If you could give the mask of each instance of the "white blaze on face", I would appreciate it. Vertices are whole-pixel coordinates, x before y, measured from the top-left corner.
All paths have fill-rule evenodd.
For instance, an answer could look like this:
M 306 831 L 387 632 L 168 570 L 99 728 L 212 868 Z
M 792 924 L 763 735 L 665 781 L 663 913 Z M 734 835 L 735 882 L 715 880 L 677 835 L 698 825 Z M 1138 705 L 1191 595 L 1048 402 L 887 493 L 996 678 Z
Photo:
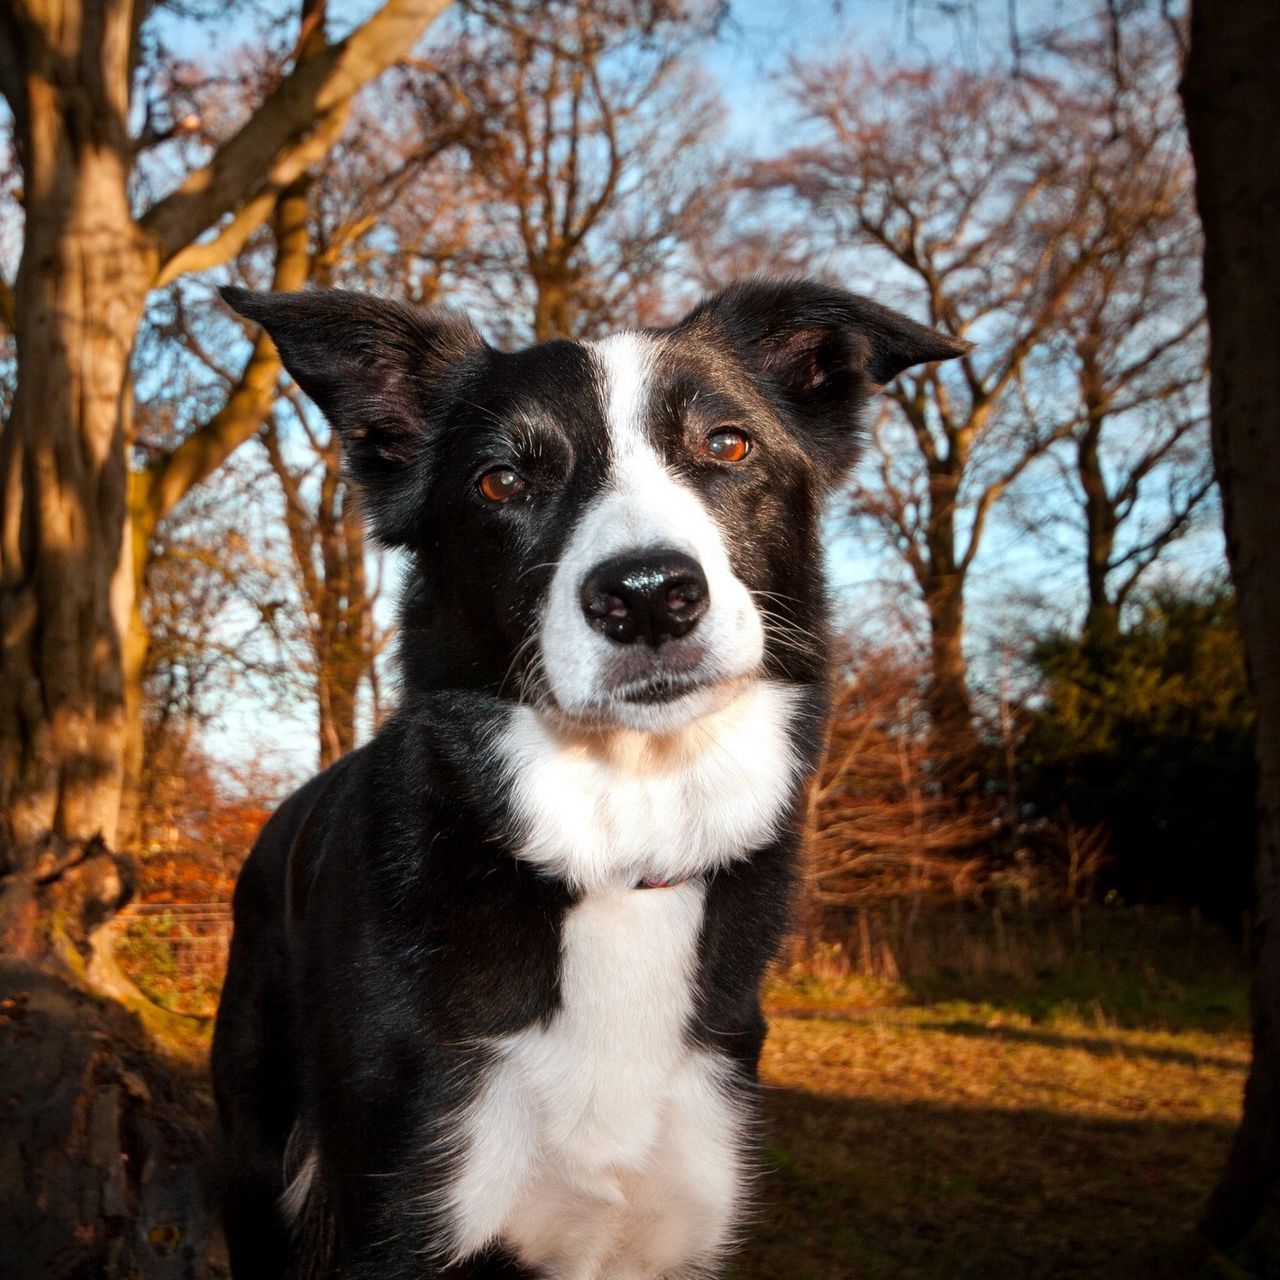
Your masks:
M 764 625 L 749 592 L 733 572 L 722 532 L 698 495 L 670 472 L 645 433 L 654 364 L 662 357 L 659 342 L 642 334 L 621 334 L 588 345 L 602 386 L 612 462 L 605 489 L 586 509 L 565 548 L 549 590 L 539 635 L 543 664 L 556 703 L 567 715 L 614 721 L 635 728 L 663 731 L 679 726 L 718 706 L 724 693 L 714 687 L 755 673 L 763 657 Z M 595 566 L 611 558 L 661 548 L 687 553 L 700 564 L 708 584 L 709 608 L 684 644 L 697 644 L 704 656 L 690 674 L 708 687 L 667 704 L 632 704 L 611 698 L 608 667 L 621 647 L 588 624 L 580 603 L 583 582 Z
M 569 537 L 550 587 L 538 639 L 554 701 L 570 719 L 515 705 L 494 747 L 505 768 L 515 857 L 572 887 L 578 896 L 561 925 L 558 1009 L 552 1018 L 493 1042 L 494 1061 L 472 1104 L 456 1117 L 450 1141 L 464 1156 L 445 1197 L 447 1247 L 458 1261 L 498 1239 L 547 1280 L 672 1280 L 710 1274 L 731 1232 L 744 1192 L 744 1093 L 727 1060 L 692 1043 L 708 887 L 704 877 L 766 845 L 795 810 L 800 765 L 791 743 L 800 690 L 760 678 L 764 626 L 750 594 L 733 572 L 721 528 L 696 493 L 671 473 L 645 434 L 660 344 L 637 334 L 593 343 L 613 459 L 609 474 Z M 696 559 L 708 583 L 709 608 L 691 633 L 658 646 L 613 643 L 588 623 L 580 603 L 584 581 L 603 561 L 663 549 Z M 699 690 L 662 704 L 630 704 L 619 694 L 647 668 L 661 675 L 672 651 L 680 654 L 679 675 L 699 682 Z M 643 880 L 672 886 L 639 890 Z

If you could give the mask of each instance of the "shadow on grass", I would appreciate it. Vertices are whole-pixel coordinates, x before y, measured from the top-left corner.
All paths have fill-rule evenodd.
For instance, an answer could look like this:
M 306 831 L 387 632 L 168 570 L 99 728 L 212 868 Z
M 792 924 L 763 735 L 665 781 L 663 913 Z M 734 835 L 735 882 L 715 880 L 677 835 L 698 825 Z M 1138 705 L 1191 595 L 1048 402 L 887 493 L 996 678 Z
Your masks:
M 758 1190 L 760 1210 L 747 1247 L 729 1273 L 736 1280 L 861 1280 L 868 1277 L 1009 1280 L 1057 1277 L 1124 1278 L 1194 1274 L 1197 1268 L 1178 1264 L 1202 1203 L 1224 1158 L 1232 1130 L 1227 1124 L 1190 1120 L 1120 1121 L 1033 1110 L 1010 1111 L 837 1099 L 786 1089 L 766 1090 L 766 1171 Z
M 1248 1068 L 1247 1060 L 1162 1046 L 1143 1045 L 1130 1038 L 1121 1039 L 1108 1037 L 1058 1033 L 1053 1031 L 1007 1026 L 993 1026 L 969 1020 L 953 1020 L 934 1024 L 922 1023 L 919 1028 L 924 1032 L 941 1033 L 976 1038 L 992 1038 L 1006 1043 L 1033 1044 L 1055 1049 L 1078 1049 L 1100 1057 L 1146 1058 L 1153 1061 L 1195 1068 L 1208 1067 L 1240 1072 L 1242 1077 Z

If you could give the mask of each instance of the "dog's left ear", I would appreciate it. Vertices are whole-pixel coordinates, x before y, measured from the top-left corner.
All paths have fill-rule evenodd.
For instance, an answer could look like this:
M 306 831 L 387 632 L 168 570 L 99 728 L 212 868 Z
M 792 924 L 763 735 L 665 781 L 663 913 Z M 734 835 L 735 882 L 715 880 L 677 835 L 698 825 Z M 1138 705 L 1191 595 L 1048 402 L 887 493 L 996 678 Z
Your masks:
M 734 284 L 700 304 L 678 326 L 708 332 L 716 342 L 727 344 L 779 404 L 796 429 L 851 457 L 855 445 L 858 411 L 868 394 L 884 386 L 906 368 L 923 363 L 955 358 L 973 349 L 970 342 L 935 331 L 871 300 L 814 280 L 751 280 Z
M 420 482 L 439 435 L 440 408 L 447 402 L 449 386 L 471 357 L 487 348 L 467 318 L 444 309 L 424 310 L 374 296 L 339 290 L 305 290 L 293 293 L 261 293 L 230 287 L 221 290 L 222 299 L 241 315 L 262 325 L 272 338 L 289 373 L 328 418 L 338 434 L 349 471 L 362 490 L 371 527 L 381 541 L 394 546 L 411 540 L 424 487 Z

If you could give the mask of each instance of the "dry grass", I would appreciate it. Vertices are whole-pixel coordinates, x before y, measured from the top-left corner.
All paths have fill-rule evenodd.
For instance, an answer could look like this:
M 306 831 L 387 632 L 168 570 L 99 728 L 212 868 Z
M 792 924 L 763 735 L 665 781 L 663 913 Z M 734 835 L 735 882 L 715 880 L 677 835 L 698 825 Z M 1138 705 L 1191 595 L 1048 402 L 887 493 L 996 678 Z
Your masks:
M 1184 918 L 1140 911 L 1100 911 L 1082 916 L 997 918 L 991 912 L 879 922 L 871 976 L 858 972 L 859 945 L 818 948 L 805 966 L 774 978 L 767 994 L 772 1027 L 761 1068 L 766 1098 L 766 1160 L 750 1242 L 731 1270 L 734 1280 L 811 1280 L 1095 1277 L 1127 1280 L 1155 1273 L 1189 1276 L 1178 1253 L 1224 1157 L 1238 1114 L 1248 1055 L 1245 983 L 1239 956 L 1218 934 Z M 214 1000 L 217 985 L 203 969 L 175 980 L 165 949 L 140 944 L 128 955 L 136 976 L 153 992 Z
M 1236 1121 L 1249 1057 L 1239 965 L 1208 966 L 1199 978 L 1163 978 L 1159 956 L 1134 969 L 1122 954 L 1110 973 L 1091 956 L 1033 974 L 936 975 L 913 986 L 854 977 L 816 981 L 800 973 L 776 981 L 770 993 L 771 1031 L 761 1068 L 766 1087 L 767 1171 L 760 1188 L 761 1216 L 733 1273 L 736 1280 L 840 1280 L 858 1277 L 1116 1277 L 1190 1273 L 1177 1262 L 1225 1153 Z M 1172 955 L 1167 968 L 1182 969 L 1182 957 Z

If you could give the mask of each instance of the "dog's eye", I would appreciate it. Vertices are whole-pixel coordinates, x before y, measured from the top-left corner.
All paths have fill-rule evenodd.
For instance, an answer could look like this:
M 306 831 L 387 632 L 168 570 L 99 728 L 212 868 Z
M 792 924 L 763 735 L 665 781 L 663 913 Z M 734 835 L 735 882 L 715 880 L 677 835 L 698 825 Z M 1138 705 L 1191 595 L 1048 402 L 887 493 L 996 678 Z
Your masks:
M 733 463 L 740 462 L 749 455 L 752 445 L 750 439 L 743 432 L 730 428 L 721 428 L 708 434 L 703 443 L 702 452 L 707 456 L 719 462 Z
M 509 467 L 496 467 L 484 473 L 477 482 L 477 487 L 481 495 L 489 502 L 499 504 L 507 502 L 527 488 L 527 482 L 519 474 Z

